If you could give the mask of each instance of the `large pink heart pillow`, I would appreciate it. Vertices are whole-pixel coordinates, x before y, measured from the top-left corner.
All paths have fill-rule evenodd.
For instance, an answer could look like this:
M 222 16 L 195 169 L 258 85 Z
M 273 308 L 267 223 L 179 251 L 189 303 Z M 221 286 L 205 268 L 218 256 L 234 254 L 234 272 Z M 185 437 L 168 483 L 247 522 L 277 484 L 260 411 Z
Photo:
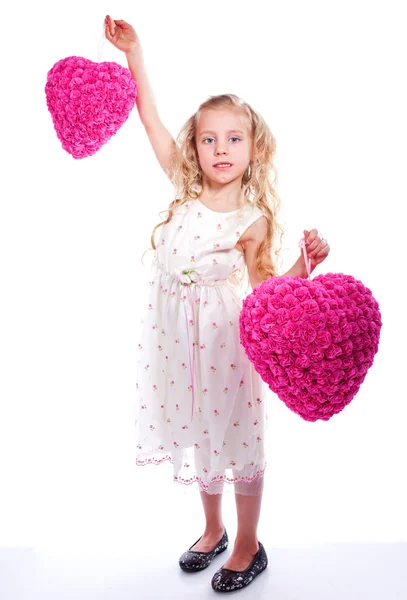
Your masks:
M 247 355 L 262 378 L 288 407 L 307 421 L 328 420 L 351 402 L 363 381 L 377 351 L 382 322 L 378 304 L 369 289 L 349 275 L 328 273 L 316 277 L 312 280 L 286 276 L 267 279 L 245 298 L 240 316 L 240 339 Z
M 71 56 L 57 62 L 48 73 L 45 89 L 47 105 L 52 117 L 55 129 L 64 149 L 77 159 L 93 155 L 114 135 L 127 119 L 135 103 L 137 92 L 137 85 L 129 70 L 114 62 L 96 63 L 81 57 Z

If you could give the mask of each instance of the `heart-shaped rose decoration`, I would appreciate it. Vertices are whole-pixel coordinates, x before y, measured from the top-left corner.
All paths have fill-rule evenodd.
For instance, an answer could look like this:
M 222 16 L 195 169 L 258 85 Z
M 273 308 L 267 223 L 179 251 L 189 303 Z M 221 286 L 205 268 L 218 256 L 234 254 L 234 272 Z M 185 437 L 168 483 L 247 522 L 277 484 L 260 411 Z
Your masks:
M 240 319 L 240 339 L 247 355 L 262 378 L 288 407 L 307 421 L 328 420 L 335 414 L 340 412 L 356 395 L 377 352 L 382 322 L 378 304 L 369 289 L 350 275 L 328 273 L 308 280 L 297 277 L 271 277 L 255 288 L 251 294 L 244 299 Z
M 57 62 L 48 73 L 45 89 L 47 105 L 52 117 L 55 129 L 64 149 L 76 159 L 93 155 L 114 135 L 127 119 L 135 103 L 137 92 L 137 85 L 132 76 L 130 70 L 114 62 L 96 63 L 81 57 L 71 56 Z

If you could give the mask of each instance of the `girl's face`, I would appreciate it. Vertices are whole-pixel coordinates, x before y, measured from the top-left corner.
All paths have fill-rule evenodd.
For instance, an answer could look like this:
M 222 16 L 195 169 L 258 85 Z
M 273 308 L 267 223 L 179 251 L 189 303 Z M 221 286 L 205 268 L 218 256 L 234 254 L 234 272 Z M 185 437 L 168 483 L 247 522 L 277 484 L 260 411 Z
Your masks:
M 213 182 L 224 184 L 242 177 L 248 166 L 251 159 L 252 143 L 247 116 L 237 109 L 211 109 L 203 112 L 199 120 L 196 131 L 196 143 L 199 162 L 203 173 Z M 220 163 L 227 166 L 215 166 Z

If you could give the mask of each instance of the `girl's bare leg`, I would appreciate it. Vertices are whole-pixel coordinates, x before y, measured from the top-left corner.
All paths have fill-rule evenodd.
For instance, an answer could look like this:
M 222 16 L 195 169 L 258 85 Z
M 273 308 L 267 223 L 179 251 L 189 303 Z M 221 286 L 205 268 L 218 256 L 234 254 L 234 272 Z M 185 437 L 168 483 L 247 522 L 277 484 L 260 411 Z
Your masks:
M 246 569 L 253 559 L 259 548 L 257 534 L 257 530 L 260 514 L 264 481 L 264 476 L 260 476 L 258 479 L 248 484 L 235 484 L 235 498 L 237 511 L 238 529 L 233 551 L 231 555 L 223 567 L 238 571 L 242 571 Z
M 206 552 L 210 552 L 220 540 L 224 532 L 224 526 L 222 516 L 222 497 L 223 485 L 221 484 L 218 488 L 220 493 L 215 493 L 211 494 L 201 491 L 200 494 L 205 514 L 206 524 L 205 530 L 203 536 L 195 546 L 190 550 Z

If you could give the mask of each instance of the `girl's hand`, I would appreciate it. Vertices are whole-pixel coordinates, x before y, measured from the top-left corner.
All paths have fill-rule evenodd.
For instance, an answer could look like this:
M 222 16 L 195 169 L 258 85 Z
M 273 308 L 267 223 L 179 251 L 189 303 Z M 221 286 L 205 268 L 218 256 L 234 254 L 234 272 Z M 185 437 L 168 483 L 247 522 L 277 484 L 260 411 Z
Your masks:
M 316 229 L 311 229 L 311 231 L 304 230 L 304 239 L 306 246 L 306 252 L 309 259 L 311 259 L 311 271 L 327 257 L 330 250 L 330 247 L 328 243 Z M 300 256 L 303 256 L 302 252 Z
M 127 54 L 128 54 L 137 49 L 140 45 L 140 41 L 137 34 L 132 26 L 123 20 L 113 20 L 108 14 L 105 19 L 105 36 L 115 47 Z

